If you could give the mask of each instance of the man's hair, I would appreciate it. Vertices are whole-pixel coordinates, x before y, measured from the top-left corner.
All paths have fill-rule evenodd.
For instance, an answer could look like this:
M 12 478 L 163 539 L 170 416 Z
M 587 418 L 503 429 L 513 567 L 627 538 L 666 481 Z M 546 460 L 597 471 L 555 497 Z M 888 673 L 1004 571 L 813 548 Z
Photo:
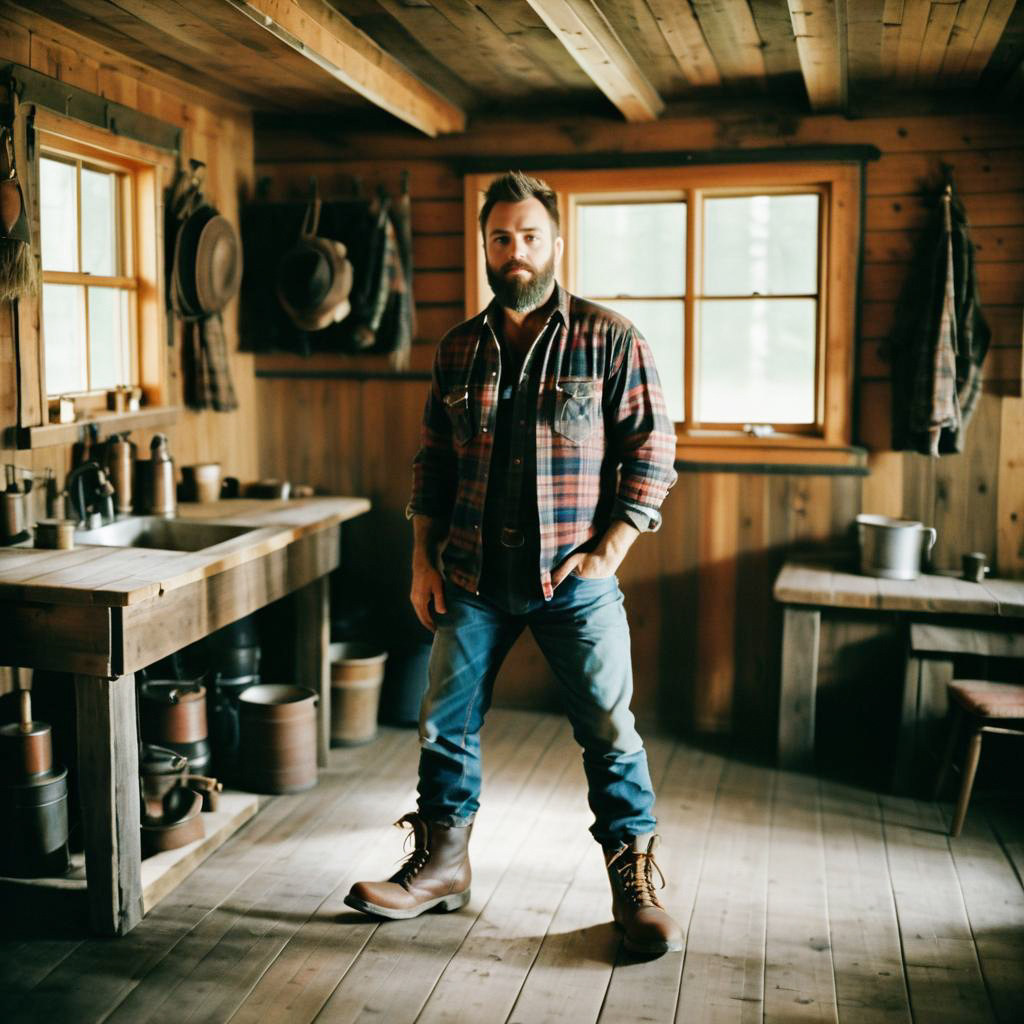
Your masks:
M 554 226 L 556 238 L 560 233 L 560 220 L 556 194 L 545 181 L 518 171 L 509 171 L 492 180 L 484 195 L 484 201 L 479 218 L 480 228 L 486 239 L 486 225 L 490 212 L 497 203 L 504 202 L 516 203 L 535 197 L 545 208 Z

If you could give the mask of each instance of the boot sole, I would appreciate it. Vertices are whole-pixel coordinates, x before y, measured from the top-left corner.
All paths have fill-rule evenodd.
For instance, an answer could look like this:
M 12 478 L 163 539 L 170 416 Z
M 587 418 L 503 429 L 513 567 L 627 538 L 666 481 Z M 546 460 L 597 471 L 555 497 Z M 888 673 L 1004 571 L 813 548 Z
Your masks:
M 367 914 L 391 920 L 401 920 L 413 918 L 433 909 L 443 912 L 452 912 L 465 906 L 470 901 L 470 889 L 464 892 L 436 898 L 417 905 L 411 908 L 391 908 L 382 906 L 348 895 L 344 899 L 344 903 L 350 907 Z
M 684 947 L 682 942 L 675 943 L 665 942 L 655 945 L 642 945 L 635 942 L 624 936 L 623 943 L 626 950 L 637 955 L 650 956 L 662 955 L 669 952 L 673 952 L 682 951 Z

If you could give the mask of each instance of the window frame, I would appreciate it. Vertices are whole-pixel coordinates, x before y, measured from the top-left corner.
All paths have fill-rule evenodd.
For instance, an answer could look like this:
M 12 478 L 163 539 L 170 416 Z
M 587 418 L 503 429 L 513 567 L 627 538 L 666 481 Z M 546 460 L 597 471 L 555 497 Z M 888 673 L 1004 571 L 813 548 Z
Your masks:
M 120 160 L 102 159 L 81 154 L 82 147 L 40 131 L 39 146 L 39 160 L 48 159 L 74 166 L 76 170 L 76 205 L 79 265 L 81 263 L 82 241 L 81 174 L 83 169 L 115 174 L 117 193 L 116 218 L 118 273 L 113 275 L 95 275 L 82 270 L 72 272 L 41 269 L 41 284 L 59 284 L 85 288 L 85 319 L 86 367 L 90 367 L 90 356 L 88 308 L 90 287 L 107 287 L 128 293 L 130 309 L 129 368 L 130 385 L 138 382 L 140 357 L 140 329 L 138 299 L 140 286 L 135 233 L 136 223 L 135 179 L 133 169 Z M 105 408 L 107 387 L 90 387 L 83 391 L 57 392 L 50 390 L 44 379 L 46 397 L 49 402 L 63 394 L 74 397 L 77 409 Z M 40 233 L 40 259 L 42 259 L 42 242 Z
M 684 409 L 692 418 L 697 304 L 703 296 L 697 292 L 697 254 L 702 252 L 697 202 L 701 197 L 757 192 L 765 194 L 816 191 L 822 195 L 819 219 L 818 324 L 818 355 L 816 361 L 816 424 L 792 425 L 767 437 L 752 437 L 735 424 L 695 424 L 692 419 L 676 425 L 677 458 L 695 461 L 793 461 L 806 451 L 808 461 L 844 461 L 852 439 L 857 284 L 861 227 L 861 165 L 848 162 L 763 162 L 604 170 L 532 170 L 557 192 L 566 250 L 557 277 L 570 291 L 574 291 L 575 209 L 579 198 L 629 201 L 638 199 L 681 198 L 687 203 L 686 271 L 684 305 Z M 473 316 L 490 301 L 477 217 L 491 173 L 470 173 L 464 179 L 466 249 L 466 316 Z
M 32 161 L 26 166 L 26 200 L 32 215 L 33 242 L 40 271 L 39 294 L 17 302 L 17 333 L 19 357 L 18 447 L 43 447 L 73 440 L 86 422 L 97 422 L 106 433 L 137 427 L 171 425 L 180 413 L 172 398 L 173 377 L 168 346 L 164 283 L 163 195 L 175 171 L 175 154 L 36 106 L 32 118 L 35 135 Z M 106 407 L 106 389 L 76 395 L 76 422 L 65 425 L 50 421 L 50 402 L 45 377 L 45 326 L 43 322 L 39 186 L 41 156 L 45 153 L 124 173 L 130 180 L 131 203 L 126 215 L 131 218 L 132 250 L 123 252 L 124 270 L 133 269 L 135 299 L 133 317 L 136 335 L 133 353 L 136 380 L 144 395 L 140 412 L 109 412 Z M 98 285 L 111 279 L 76 273 L 69 276 Z

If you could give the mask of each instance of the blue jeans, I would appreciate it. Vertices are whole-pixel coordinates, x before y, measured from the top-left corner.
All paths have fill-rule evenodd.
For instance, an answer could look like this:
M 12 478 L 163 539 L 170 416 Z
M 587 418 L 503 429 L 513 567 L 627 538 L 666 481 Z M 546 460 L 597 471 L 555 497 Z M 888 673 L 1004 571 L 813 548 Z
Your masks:
M 629 707 L 632 691 L 629 631 L 617 578 L 585 579 L 571 573 L 557 589 L 550 603 L 541 597 L 523 602 L 504 602 L 501 592 L 478 596 L 445 581 L 446 614 L 434 616 L 437 625 L 429 665 L 429 686 L 422 705 L 420 720 L 419 812 L 429 820 L 456 827 L 470 824 L 479 806 L 481 770 L 479 733 L 491 701 L 494 682 L 504 658 L 523 629 L 528 625 L 558 680 L 575 738 L 582 748 L 589 803 L 596 819 L 590 832 L 604 845 L 654 830 L 653 793 L 645 751 Z

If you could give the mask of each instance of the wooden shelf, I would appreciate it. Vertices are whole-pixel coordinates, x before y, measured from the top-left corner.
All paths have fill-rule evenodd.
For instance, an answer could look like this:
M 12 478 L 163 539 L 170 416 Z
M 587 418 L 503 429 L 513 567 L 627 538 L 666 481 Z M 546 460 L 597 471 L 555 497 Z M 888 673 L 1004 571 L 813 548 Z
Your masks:
M 205 831 L 205 837 L 183 847 L 150 856 L 142 861 L 142 883 L 144 912 L 148 912 L 172 891 L 201 863 L 221 846 L 273 798 L 252 793 L 226 790 L 220 794 L 219 810 L 202 814 Z M 24 894 L 41 890 L 51 893 L 68 893 L 83 898 L 86 888 L 84 857 L 80 852 L 71 856 L 71 868 L 67 874 L 59 877 L 27 878 L 0 877 L 0 892 L 19 890 Z
M 101 438 L 112 434 L 135 429 L 147 429 L 175 424 L 182 409 L 176 406 L 145 408 L 135 412 L 115 412 L 103 413 L 70 423 L 51 423 L 18 429 L 16 433 L 17 447 L 21 449 L 34 449 L 69 444 L 77 441 L 90 424 L 97 425 Z

